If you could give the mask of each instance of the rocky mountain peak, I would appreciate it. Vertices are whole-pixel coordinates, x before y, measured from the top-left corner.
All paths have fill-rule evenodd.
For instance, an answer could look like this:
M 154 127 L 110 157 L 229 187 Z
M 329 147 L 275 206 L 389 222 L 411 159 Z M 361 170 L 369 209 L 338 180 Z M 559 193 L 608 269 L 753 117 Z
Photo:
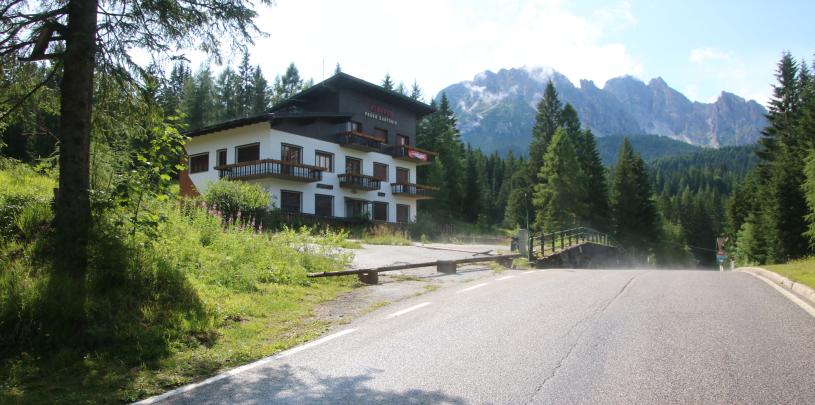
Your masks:
M 550 79 L 558 91 L 562 102 L 572 104 L 578 112 L 583 125 L 598 136 L 648 134 L 665 136 L 697 145 L 714 147 L 755 143 L 766 123 L 764 108 L 754 101 L 748 101 L 731 93 L 723 92 L 715 103 L 692 102 L 680 92 L 672 88 L 660 77 L 652 78 L 647 84 L 634 76 L 623 76 L 609 79 L 601 89 L 590 80 L 581 80 L 578 88 L 564 75 L 549 67 L 522 67 L 480 72 L 471 80 L 449 86 L 443 90 L 459 118 L 459 124 L 463 139 L 481 150 L 523 153 L 528 149 L 536 106 L 542 96 L 547 83 Z

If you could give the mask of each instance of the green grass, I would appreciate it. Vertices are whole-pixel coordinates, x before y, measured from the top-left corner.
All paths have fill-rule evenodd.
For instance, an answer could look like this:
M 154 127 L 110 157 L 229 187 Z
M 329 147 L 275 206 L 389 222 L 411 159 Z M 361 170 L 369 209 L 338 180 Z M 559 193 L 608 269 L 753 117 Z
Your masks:
M 345 241 L 348 234 L 287 229 L 273 233 L 261 233 L 243 223 L 223 223 L 223 215 L 193 204 L 180 204 L 176 201 L 145 201 L 143 215 L 157 218 L 157 227 L 132 227 L 128 208 L 108 208 L 96 214 L 89 247 L 89 263 L 83 289 L 75 280 L 53 270 L 55 257 L 50 206 L 54 180 L 18 164 L 0 169 L 0 287 L 0 403 L 64 403 L 68 404 L 132 402 L 280 351 L 306 341 L 326 331 L 331 325 L 314 317 L 316 307 L 359 285 L 353 276 L 312 281 L 305 274 L 343 268 L 352 256 L 337 249 Z M 81 308 L 84 326 L 68 322 L 65 308 Z M 85 295 L 70 295 L 79 290 Z
M 783 264 L 762 266 L 766 269 L 775 272 L 796 282 L 804 284 L 812 288 L 815 288 L 815 257 L 810 257 L 810 258 L 798 260 Z
M 363 242 L 368 244 L 383 245 L 396 245 L 405 246 L 413 244 L 412 243 L 407 233 L 408 232 L 395 230 L 382 226 L 374 227 L 371 231 L 365 233 L 362 238 Z
M 265 285 L 250 293 L 233 293 L 223 289 L 214 289 L 207 293 L 206 302 L 217 303 L 221 312 L 231 314 L 217 321 L 217 326 L 210 331 L 211 336 L 195 337 L 192 342 L 176 342 L 165 356 L 142 363 L 123 363 L 114 351 L 78 353 L 69 349 L 47 355 L 21 353 L 5 360 L 0 369 L 0 403 L 28 403 L 33 404 L 56 403 L 104 403 L 129 402 L 161 393 L 178 386 L 200 380 L 226 369 L 245 364 L 315 338 L 327 330 L 330 324 L 312 318 L 314 308 L 348 290 L 357 283 L 352 277 L 323 279 L 309 286 Z

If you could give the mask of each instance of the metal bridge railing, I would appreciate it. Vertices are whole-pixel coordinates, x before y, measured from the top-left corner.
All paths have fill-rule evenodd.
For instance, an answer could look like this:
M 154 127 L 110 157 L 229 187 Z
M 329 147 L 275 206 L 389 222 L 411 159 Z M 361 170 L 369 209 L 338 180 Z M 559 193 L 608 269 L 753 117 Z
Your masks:
M 543 258 L 583 243 L 594 243 L 609 246 L 613 246 L 612 242 L 609 238 L 608 234 L 586 227 L 575 228 L 548 233 L 537 236 L 531 236 L 529 239 L 529 261 Z

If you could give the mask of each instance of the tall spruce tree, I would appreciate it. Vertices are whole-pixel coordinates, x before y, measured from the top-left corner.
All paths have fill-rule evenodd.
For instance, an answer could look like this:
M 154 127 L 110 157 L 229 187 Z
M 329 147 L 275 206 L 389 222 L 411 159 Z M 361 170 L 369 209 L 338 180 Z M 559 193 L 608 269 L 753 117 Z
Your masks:
M 462 219 L 471 223 L 477 222 L 483 208 L 482 203 L 482 185 L 484 174 L 479 167 L 479 159 L 480 151 L 473 150 L 468 144 L 466 154 L 466 164 L 463 191 L 464 193 L 462 201 Z
M 613 171 L 610 193 L 610 206 L 612 217 L 612 234 L 616 242 L 634 256 L 641 259 L 649 253 L 652 248 L 656 246 L 659 240 L 660 228 L 658 213 L 652 197 L 653 193 L 643 159 L 632 148 L 629 141 L 626 137 L 619 151 L 618 159 Z
M 251 86 L 249 96 L 249 103 L 250 108 L 249 115 L 257 115 L 265 112 L 269 107 L 268 83 L 262 73 L 260 66 L 256 66 L 253 71 L 251 81 Z
M 307 87 L 310 87 L 302 79 L 297 68 L 294 63 L 290 63 L 283 75 L 276 77 L 273 87 L 273 93 L 271 99 L 273 105 L 278 103 L 292 96 Z
M 381 86 L 382 87 L 386 90 L 393 91 L 394 89 L 394 83 L 389 73 L 386 73 L 385 77 L 383 79 Z
M 218 122 L 226 121 L 240 117 L 242 107 L 240 98 L 242 97 L 241 83 L 241 79 L 229 65 L 218 76 L 216 87 L 216 93 L 217 109 L 215 115 Z
M 588 207 L 586 203 L 587 187 L 587 178 L 580 166 L 572 140 L 563 128 L 557 128 L 544 156 L 544 163 L 539 173 L 538 178 L 539 183 L 535 185 L 533 202 L 536 214 L 535 229 L 545 232 L 549 232 L 574 227 L 583 222 L 588 211 Z
M 529 151 L 529 167 L 528 167 L 530 179 L 534 180 L 540 171 L 543 164 L 543 157 L 547 150 L 557 128 L 562 125 L 562 109 L 561 104 L 558 98 L 558 94 L 551 80 L 547 84 L 542 98 L 538 103 L 534 126 L 532 130 L 532 139 Z
M 581 168 L 586 175 L 588 187 L 587 201 L 588 207 L 588 213 L 586 217 L 586 225 L 602 231 L 608 231 L 609 221 L 609 211 L 608 188 L 606 180 L 606 170 L 602 163 L 593 133 L 590 130 L 578 131 L 578 140 L 576 143 L 576 152 Z
M 411 88 L 411 91 L 409 96 L 411 99 L 421 101 L 422 97 L 422 93 L 421 89 L 418 84 L 418 82 L 414 80 L 414 82 Z
M 774 88 L 767 115 L 769 125 L 762 133 L 761 146 L 758 152 L 761 162 L 758 169 L 763 204 L 757 207 L 752 217 L 756 222 L 753 227 L 758 231 L 766 235 L 766 260 L 773 262 L 781 262 L 802 256 L 808 253 L 809 247 L 805 237 L 806 227 L 804 218 L 808 212 L 804 195 L 801 186 L 804 182 L 803 163 L 806 156 L 807 136 L 802 132 L 803 102 L 802 96 L 811 81 L 807 72 L 801 74 L 798 64 L 789 53 L 784 53 L 778 65 L 776 75 L 778 83 Z

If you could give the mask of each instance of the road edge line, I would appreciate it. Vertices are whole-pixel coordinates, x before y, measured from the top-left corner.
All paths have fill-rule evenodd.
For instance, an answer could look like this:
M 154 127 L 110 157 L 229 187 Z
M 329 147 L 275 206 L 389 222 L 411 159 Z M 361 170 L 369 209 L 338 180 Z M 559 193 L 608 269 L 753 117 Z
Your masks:
M 158 395 L 146 398 L 133 403 L 135 405 L 143 405 L 152 404 L 174 396 L 212 383 L 228 377 L 233 376 L 248 370 L 253 369 L 284 357 L 298 352 L 356 331 L 356 329 L 352 328 L 343 330 L 297 346 L 284 351 L 226 371 L 196 383 L 190 383 Z
M 799 291 L 805 291 L 807 289 L 815 293 L 811 288 L 802 285 L 777 274 L 764 269 L 756 268 L 739 268 L 734 271 L 748 274 L 766 283 L 775 289 L 806 312 L 810 315 L 815 318 L 815 302 L 804 293 L 802 298 L 792 292 L 797 292 L 793 287 L 796 285 L 800 286 Z

